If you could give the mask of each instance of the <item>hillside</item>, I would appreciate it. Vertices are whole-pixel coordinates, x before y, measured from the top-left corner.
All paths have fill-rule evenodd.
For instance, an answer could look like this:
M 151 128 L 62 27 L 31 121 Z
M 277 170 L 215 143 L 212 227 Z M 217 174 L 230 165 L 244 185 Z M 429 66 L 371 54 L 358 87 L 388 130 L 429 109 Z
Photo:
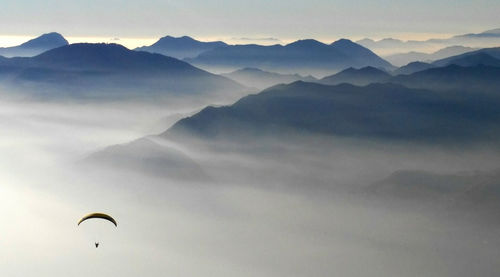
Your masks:
M 387 81 L 391 76 L 384 71 L 373 67 L 363 67 L 365 68 L 358 69 L 350 68 L 342 71 L 336 74 L 322 78 L 318 82 L 323 84 L 330 85 L 335 85 L 343 83 L 347 83 L 362 86 L 367 85 L 373 83 L 379 83 Z
M 436 90 L 458 90 L 467 91 L 479 94 L 482 93 L 490 93 L 498 95 L 498 89 L 500 85 L 500 67 L 496 67 L 480 65 L 464 67 L 453 64 L 445 67 L 432 68 L 407 75 L 399 75 L 390 79 L 389 82 L 403 85 L 412 88 L 422 88 Z
M 346 84 L 331 86 L 299 81 L 288 85 L 279 85 L 265 90 L 259 94 L 246 96 L 231 106 L 217 107 L 208 107 L 193 116 L 181 120 L 161 135 L 168 138 L 189 137 L 237 141 L 250 139 L 255 136 L 286 136 L 291 133 L 307 133 L 340 136 L 404 140 L 429 142 L 489 140 L 497 137 L 500 130 L 496 122 L 500 117 L 498 110 L 500 106 L 499 97 L 491 98 L 479 95 L 475 96 L 465 93 L 451 93 L 445 94 L 424 90 L 417 90 L 391 84 L 374 84 L 364 87 L 359 87 Z
M 481 64 L 486 65 L 496 65 L 500 59 L 500 48 L 487 48 L 474 51 L 463 54 L 454 56 L 439 60 L 433 62 L 433 65 L 438 66 L 446 66 L 452 64 L 460 65 L 465 66 L 472 66 Z
M 221 74 L 221 75 L 233 80 L 248 87 L 253 87 L 257 88 L 262 89 L 278 84 L 289 83 L 299 80 L 313 82 L 318 80 L 311 76 L 304 77 L 298 74 L 281 74 L 273 72 L 266 71 L 255 68 L 244 68 L 229 73 Z
M 408 75 L 417 72 L 429 69 L 434 67 L 436 67 L 431 64 L 422 62 L 412 62 L 408 64 L 399 68 L 394 71 L 393 72 L 394 75 L 401 75 L 399 74 Z

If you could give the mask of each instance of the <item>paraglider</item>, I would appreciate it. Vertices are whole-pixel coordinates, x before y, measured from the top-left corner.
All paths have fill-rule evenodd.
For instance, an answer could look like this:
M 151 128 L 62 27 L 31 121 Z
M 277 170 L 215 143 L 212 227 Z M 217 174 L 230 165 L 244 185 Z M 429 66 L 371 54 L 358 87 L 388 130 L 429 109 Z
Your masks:
M 107 220 L 109 221 L 115 225 L 115 227 L 117 227 L 117 223 L 115 219 L 108 215 L 103 213 L 92 213 L 83 217 L 78 221 L 78 225 L 79 225 L 83 222 L 89 219 L 96 219 L 94 218 Z
M 110 222 L 117 227 L 117 223 L 115 219 L 109 215 L 102 213 L 92 213 L 87 215 L 86 215 L 79 220 L 77 225 L 79 226 L 82 222 L 92 219 L 100 219 L 105 220 Z M 100 243 L 99 242 L 95 242 L 95 247 L 98 248 Z

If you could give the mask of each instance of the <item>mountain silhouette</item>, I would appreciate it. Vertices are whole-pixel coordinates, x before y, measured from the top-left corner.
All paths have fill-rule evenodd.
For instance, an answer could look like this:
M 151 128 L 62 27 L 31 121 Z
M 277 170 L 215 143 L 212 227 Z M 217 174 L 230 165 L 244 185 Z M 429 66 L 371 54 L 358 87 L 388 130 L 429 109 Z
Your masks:
M 317 73 L 321 74 L 335 72 L 351 67 L 360 67 L 371 66 L 388 69 L 392 69 L 393 66 L 369 50 L 359 45 L 348 40 L 343 39 L 328 45 L 311 39 L 297 41 L 284 46 L 280 45 L 265 46 L 257 45 L 236 45 L 217 48 L 205 52 L 194 58 L 184 60 L 194 64 L 206 68 L 210 68 L 216 70 L 235 70 L 239 68 L 252 67 L 264 70 L 285 73 L 295 73 L 304 74 Z
M 178 37 L 166 36 L 161 38 L 156 42 L 152 45 L 148 46 L 139 47 L 133 50 L 140 51 L 145 51 L 153 53 L 157 53 L 173 57 L 180 59 L 187 58 L 192 58 L 206 51 L 211 50 L 215 48 L 227 46 L 227 44 L 221 41 L 208 42 L 204 42 L 196 40 L 188 36 Z
M 440 39 L 434 38 L 422 41 L 412 40 L 404 41 L 397 39 L 387 38 L 376 41 L 371 39 L 366 39 L 358 40 L 357 43 L 372 50 L 381 55 L 386 56 L 403 52 L 414 51 L 425 52 L 429 52 L 429 49 L 433 49 L 454 46 L 459 46 L 476 48 L 495 47 L 500 44 L 500 35 L 498 31 L 500 29 L 494 29 L 475 34 L 471 33 L 471 34 L 458 35 L 447 38 Z
M 360 86 L 367 85 L 373 83 L 378 83 L 385 82 L 392 76 L 385 71 L 372 67 L 363 67 L 365 68 L 358 69 L 350 68 L 342 71 L 336 74 L 322 78 L 318 82 L 323 84 L 330 85 L 335 85 L 343 83 L 347 83 Z
M 7 57 L 13 57 L 17 56 L 20 57 L 28 57 L 37 55 L 46 51 L 52 49 L 63 46 L 68 45 L 68 41 L 64 37 L 58 33 L 53 32 L 51 33 L 44 34 L 38 37 L 28 41 L 18 46 L 2 48 L 0 48 L 0 55 Z
M 472 66 L 481 64 L 486 65 L 491 65 L 495 66 L 497 62 L 495 59 L 500 60 L 500 46 L 495 48 L 486 48 L 470 52 L 459 55 L 452 56 L 444 59 L 438 60 L 433 62 L 433 65 L 438 66 L 444 66 L 452 64 L 460 65 L 465 66 Z
M 462 46 L 451 46 L 444 48 L 432 53 L 415 52 L 415 51 L 410 52 L 406 53 L 400 53 L 387 56 L 384 56 L 385 59 L 393 64 L 393 65 L 400 66 L 406 65 L 412 62 L 418 61 L 421 62 L 429 62 L 446 58 L 477 50 L 477 48 L 466 47 Z
M 100 44 L 80 43 L 73 44 L 50 50 L 32 58 L 11 58 L 0 61 L 0 78 L 17 88 L 31 88 L 35 86 L 35 90 L 59 90 L 67 94 L 69 89 L 72 93 L 92 90 L 122 93 L 153 94 L 180 93 L 184 94 L 191 93 L 214 92 L 220 90 L 241 91 L 243 87 L 235 82 L 224 77 L 209 73 L 177 59 L 161 55 L 144 52 L 133 51 L 117 44 Z
M 256 68 L 243 68 L 230 73 L 222 74 L 221 75 L 236 81 L 248 87 L 253 87 L 257 88 L 262 89 L 275 85 L 280 84 L 289 83 L 300 80 L 311 82 L 318 81 L 314 77 L 310 76 L 305 77 L 298 74 L 282 74 L 266 71 L 261 70 Z
M 499 67 L 500 65 L 500 59 L 497 59 L 488 54 L 483 52 L 480 52 L 475 54 L 463 56 L 451 59 L 448 59 L 447 61 L 444 65 L 455 64 L 453 65 L 466 66 L 471 66 L 482 65 L 495 66 Z M 443 64 L 439 63 L 435 63 L 435 65 L 440 65 L 442 66 Z
M 394 71 L 393 72 L 394 75 L 401 75 L 399 74 L 407 75 L 420 71 L 421 71 L 435 67 L 435 66 L 429 63 L 421 62 L 412 62 L 408 64 L 399 68 Z
M 292 134 L 308 133 L 363 138 L 390 139 L 429 142 L 427 143 L 485 140 L 494 141 L 498 136 L 500 129 L 497 123 L 500 118 L 500 98 L 470 93 L 443 93 L 426 90 L 412 89 L 392 84 L 373 84 L 363 87 L 344 84 L 333 86 L 298 81 L 287 85 L 278 85 L 265 90 L 258 94 L 244 97 L 231 106 L 217 107 L 208 107 L 193 116 L 180 120 L 160 136 L 171 139 L 199 138 L 203 140 L 212 139 L 238 141 L 252 140 L 255 136 L 271 136 L 285 139 Z
M 472 33 L 468 34 L 455 36 L 457 38 L 465 37 L 468 38 L 483 38 L 496 37 L 500 37 L 500 28 L 498 28 L 489 30 L 476 34 Z
M 389 82 L 403 85 L 412 88 L 422 88 L 436 90 L 459 90 L 473 92 L 478 94 L 483 93 L 498 93 L 498 88 L 500 85 L 500 67 L 487 66 L 481 65 L 465 67 L 453 64 L 448 66 L 432 68 L 407 75 L 399 75 L 390 79 Z

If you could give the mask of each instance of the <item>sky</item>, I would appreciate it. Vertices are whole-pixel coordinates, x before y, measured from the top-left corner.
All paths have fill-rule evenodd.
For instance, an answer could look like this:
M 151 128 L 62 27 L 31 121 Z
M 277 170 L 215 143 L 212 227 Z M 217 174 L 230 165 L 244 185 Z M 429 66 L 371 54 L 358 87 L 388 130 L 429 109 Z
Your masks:
M 47 32 L 56 31 L 69 38 L 70 42 L 120 39 L 130 46 L 148 44 L 155 39 L 167 35 L 179 36 L 188 35 L 204 40 L 221 39 L 229 42 L 249 38 L 276 38 L 284 42 L 291 41 L 302 38 L 313 38 L 328 42 L 344 37 L 353 39 L 393 37 L 403 39 L 424 39 L 432 37 L 446 37 L 456 34 L 479 32 L 500 27 L 500 17 L 496 14 L 500 8 L 500 0 L 480 0 L 476 1 L 454 0 L 423 1 L 405 0 L 392 1 L 386 0 L 313 0 L 309 1 L 289 0 L 285 1 L 267 0 L 238 1 L 232 0 L 186 0 L 182 1 L 164 0 L 88 0 L 84 1 L 66 0 L 2 0 L 2 9 L 0 9 L 0 45 L 5 46 L 13 45 L 24 38 L 36 36 Z

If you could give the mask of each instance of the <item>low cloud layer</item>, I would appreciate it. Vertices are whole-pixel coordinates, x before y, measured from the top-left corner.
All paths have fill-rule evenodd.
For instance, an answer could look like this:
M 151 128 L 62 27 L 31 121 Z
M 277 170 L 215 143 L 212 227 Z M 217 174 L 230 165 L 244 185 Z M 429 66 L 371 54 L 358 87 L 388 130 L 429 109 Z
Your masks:
M 180 151 L 198 163 L 213 179 L 209 182 L 188 183 L 128 170 L 122 171 L 103 167 L 100 171 L 81 168 L 79 161 L 110 145 L 128 142 L 167 129 L 175 118 L 200 108 L 187 105 L 132 104 L 123 102 L 101 103 L 69 101 L 64 103 L 48 102 L 11 101 L 3 99 L 0 104 L 0 183 L 0 274 L 7 276 L 262 276 L 462 276 L 498 274 L 497 262 L 499 241 L 496 235 L 497 225 L 482 227 L 462 220 L 407 207 L 398 203 L 391 207 L 365 195 L 364 189 L 398 169 L 416 169 L 449 172 L 478 169 L 493 170 L 498 162 L 498 153 L 488 147 L 472 149 L 437 149 L 413 145 L 391 145 L 357 140 L 310 137 L 293 142 L 258 141 L 243 148 L 229 145 L 182 145 L 151 137 L 154 143 Z M 118 227 L 94 222 L 77 228 L 76 223 L 81 216 L 92 211 L 108 212 L 118 220 Z M 93 246 L 96 239 L 102 243 L 98 250 Z

